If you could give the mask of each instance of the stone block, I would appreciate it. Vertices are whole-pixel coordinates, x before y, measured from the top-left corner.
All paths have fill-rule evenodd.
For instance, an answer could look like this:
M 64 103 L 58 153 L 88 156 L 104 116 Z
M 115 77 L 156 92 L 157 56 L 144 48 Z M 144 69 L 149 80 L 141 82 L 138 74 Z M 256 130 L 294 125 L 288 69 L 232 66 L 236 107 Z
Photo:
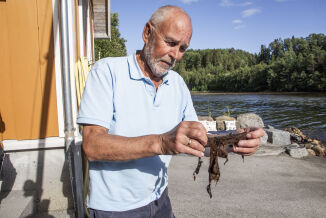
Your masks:
M 254 127 L 258 127 L 263 128 L 264 126 L 263 119 L 256 114 L 252 113 L 244 113 L 246 114 L 241 114 L 238 116 L 237 117 L 237 121 L 239 122 L 240 128 Z
M 228 130 L 236 130 L 237 129 L 236 126 L 236 121 L 235 120 L 231 121 L 224 120 L 226 121 L 224 121 L 225 127 L 225 129 Z
M 295 143 L 287 146 L 286 147 L 286 152 L 292 157 L 297 158 L 301 158 L 307 156 L 309 154 L 307 150 L 304 146 L 299 146 L 299 145 Z
M 236 121 L 236 129 L 239 129 L 240 127 L 239 123 L 238 123 L 234 117 L 224 116 L 218 116 L 220 117 L 215 117 L 216 125 L 216 129 L 219 130 L 226 130 L 225 120 L 226 121 Z
M 287 145 L 291 144 L 290 138 L 290 134 L 289 132 L 276 129 L 265 129 L 266 134 L 267 132 L 268 140 L 266 140 L 272 144 L 279 145 Z
M 208 131 L 214 131 L 218 130 L 216 128 L 216 121 L 212 121 L 202 120 L 203 121 L 198 121 L 203 124 L 203 125 L 206 129 Z

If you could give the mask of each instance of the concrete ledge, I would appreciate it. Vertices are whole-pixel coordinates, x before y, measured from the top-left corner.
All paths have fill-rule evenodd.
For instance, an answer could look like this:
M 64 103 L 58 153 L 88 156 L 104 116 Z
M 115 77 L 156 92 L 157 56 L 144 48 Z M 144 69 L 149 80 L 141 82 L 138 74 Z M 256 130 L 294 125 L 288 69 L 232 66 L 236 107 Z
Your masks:
M 48 149 L 55 148 L 64 148 L 65 146 L 65 139 L 61 137 L 48 137 L 50 138 L 31 140 L 5 140 L 3 141 L 4 149 L 6 152 L 10 152 L 24 150 Z M 82 136 L 77 136 L 79 137 L 75 137 L 75 142 L 77 143 L 82 141 Z
M 275 129 L 265 129 L 266 134 L 268 135 L 268 139 L 267 141 L 272 144 L 279 145 L 287 145 L 291 144 L 290 137 L 290 133 L 286 131 Z
M 71 185 L 69 173 L 68 163 L 66 159 L 66 154 L 63 148 L 59 149 L 50 149 L 14 152 L 7 153 L 1 177 L 0 184 L 1 189 L 0 194 L 0 217 L 38 217 L 37 214 L 43 214 L 43 217 L 53 217 L 44 215 L 58 212 L 55 217 L 68 217 L 67 212 L 73 208 L 73 199 L 71 191 Z

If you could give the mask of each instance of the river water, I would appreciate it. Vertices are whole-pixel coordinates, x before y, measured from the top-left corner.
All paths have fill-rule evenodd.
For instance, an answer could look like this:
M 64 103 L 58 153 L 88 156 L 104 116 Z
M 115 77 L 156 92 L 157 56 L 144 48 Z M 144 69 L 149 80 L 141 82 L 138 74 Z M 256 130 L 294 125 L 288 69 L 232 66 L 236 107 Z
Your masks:
M 220 116 L 227 112 L 227 108 L 229 108 L 230 115 L 234 117 L 242 113 L 254 113 L 260 116 L 263 120 L 265 125 L 267 124 L 279 129 L 282 129 L 290 127 L 297 127 L 309 136 L 326 142 L 326 93 L 289 93 L 283 94 L 249 93 L 229 93 L 231 94 L 220 93 L 212 94 L 192 93 L 192 99 L 198 116 L 207 116 L 210 112 L 213 117 Z

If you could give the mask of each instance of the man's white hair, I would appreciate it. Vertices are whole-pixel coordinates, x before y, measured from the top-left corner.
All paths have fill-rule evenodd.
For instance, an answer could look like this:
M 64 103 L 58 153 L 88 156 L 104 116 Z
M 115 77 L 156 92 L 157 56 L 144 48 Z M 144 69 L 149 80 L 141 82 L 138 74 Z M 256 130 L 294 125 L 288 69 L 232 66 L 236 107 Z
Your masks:
M 159 8 L 153 13 L 149 21 L 154 27 L 156 27 L 161 23 L 172 13 L 178 11 L 182 12 L 191 20 L 189 15 L 181 8 L 177 6 L 167 5 Z

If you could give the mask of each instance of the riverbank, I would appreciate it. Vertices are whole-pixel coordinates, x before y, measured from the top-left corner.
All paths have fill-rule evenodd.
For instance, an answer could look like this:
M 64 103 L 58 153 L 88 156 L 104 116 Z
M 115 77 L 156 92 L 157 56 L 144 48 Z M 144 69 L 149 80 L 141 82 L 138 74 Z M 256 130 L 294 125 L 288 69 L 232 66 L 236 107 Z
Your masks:
M 262 119 L 259 115 L 252 113 L 247 113 L 243 114 L 239 114 L 236 118 L 228 116 L 220 116 L 215 118 L 198 116 L 199 120 L 209 133 L 216 131 L 235 130 L 239 130 L 240 128 L 257 127 L 261 128 L 265 131 L 265 135 L 260 138 L 260 151 L 256 152 L 264 155 L 270 152 L 277 155 L 285 152 L 289 154 L 291 157 L 300 158 L 310 155 L 318 156 L 322 156 L 326 157 L 326 143 L 310 137 L 302 133 L 301 129 L 295 128 L 291 128 L 283 130 L 275 128 L 269 125 L 265 125 Z M 209 150 L 208 155 L 209 157 Z

